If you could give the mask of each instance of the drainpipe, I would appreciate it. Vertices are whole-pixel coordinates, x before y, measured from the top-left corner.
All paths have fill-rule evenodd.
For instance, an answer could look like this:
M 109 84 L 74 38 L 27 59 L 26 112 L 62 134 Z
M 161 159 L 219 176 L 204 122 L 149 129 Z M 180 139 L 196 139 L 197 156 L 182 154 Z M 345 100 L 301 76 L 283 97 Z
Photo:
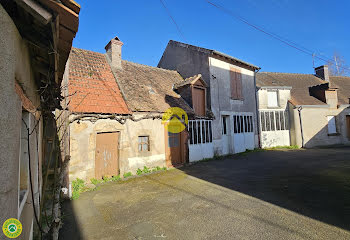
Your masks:
M 298 110 L 299 115 L 300 127 L 301 133 L 302 143 L 302 147 L 304 147 L 304 139 L 303 132 L 302 121 L 301 116 L 302 106 L 299 106 L 297 110 Z
M 254 78 L 255 95 L 256 112 L 256 114 L 257 122 L 256 120 L 257 125 L 258 141 L 258 147 L 261 148 L 260 130 L 260 121 L 258 105 L 258 96 L 257 98 L 258 92 L 256 86 L 256 73 L 258 73 L 261 68 L 259 68 L 255 71 Z

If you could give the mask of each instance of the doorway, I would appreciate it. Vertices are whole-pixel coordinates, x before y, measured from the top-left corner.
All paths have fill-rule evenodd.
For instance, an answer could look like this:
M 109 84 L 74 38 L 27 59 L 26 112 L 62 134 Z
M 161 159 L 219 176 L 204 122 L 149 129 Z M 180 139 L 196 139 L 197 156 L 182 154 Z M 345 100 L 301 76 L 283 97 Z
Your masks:
M 223 155 L 229 154 L 230 152 L 230 125 L 229 127 L 230 120 L 230 116 L 226 115 L 223 115 L 221 121 L 222 119 L 222 147 Z
M 110 132 L 106 133 L 97 133 L 96 138 L 95 164 L 95 178 L 100 179 L 105 176 L 115 176 L 119 174 L 119 160 L 118 158 L 119 132 Z
M 350 115 L 347 115 L 346 117 L 347 131 L 347 136 L 350 141 Z

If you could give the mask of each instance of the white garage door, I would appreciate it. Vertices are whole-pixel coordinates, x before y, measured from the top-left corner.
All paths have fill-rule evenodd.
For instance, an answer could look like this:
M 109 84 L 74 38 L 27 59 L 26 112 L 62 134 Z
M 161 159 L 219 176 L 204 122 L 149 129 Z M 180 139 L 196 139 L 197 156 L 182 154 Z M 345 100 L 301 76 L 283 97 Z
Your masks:
M 284 110 L 273 110 L 275 111 L 267 110 L 262 110 L 258 112 L 260 116 L 261 142 L 262 148 L 272 147 L 279 146 L 290 146 L 289 121 L 288 112 Z
M 253 113 L 234 113 L 233 116 L 233 120 L 234 132 L 233 137 L 234 149 L 235 153 L 245 152 L 248 148 L 250 150 L 254 149 L 255 145 L 254 130 L 254 126 Z
M 192 162 L 200 160 L 207 158 L 212 158 L 214 155 L 214 151 L 212 135 L 212 120 L 189 120 L 188 126 L 189 136 L 189 161 Z

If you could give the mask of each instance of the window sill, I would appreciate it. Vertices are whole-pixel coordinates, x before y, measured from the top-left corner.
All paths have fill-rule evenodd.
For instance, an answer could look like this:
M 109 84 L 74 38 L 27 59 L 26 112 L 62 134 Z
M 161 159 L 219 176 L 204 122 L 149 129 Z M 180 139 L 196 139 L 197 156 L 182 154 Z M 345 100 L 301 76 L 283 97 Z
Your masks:
M 328 136 L 340 136 L 340 133 L 330 133 L 332 134 L 328 134 Z

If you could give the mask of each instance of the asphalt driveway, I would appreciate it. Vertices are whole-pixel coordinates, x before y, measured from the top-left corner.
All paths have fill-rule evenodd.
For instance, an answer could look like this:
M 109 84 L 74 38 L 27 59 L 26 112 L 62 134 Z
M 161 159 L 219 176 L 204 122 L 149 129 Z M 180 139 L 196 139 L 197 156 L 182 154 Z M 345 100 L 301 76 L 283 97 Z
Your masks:
M 214 160 L 133 179 L 116 183 L 114 182 L 103 184 L 98 190 L 81 194 L 80 199 L 64 202 L 64 225 L 60 233 L 60 239 L 338 239 L 350 239 L 350 148 L 332 149 L 293 150 L 257 152 L 239 155 L 219 160 Z

